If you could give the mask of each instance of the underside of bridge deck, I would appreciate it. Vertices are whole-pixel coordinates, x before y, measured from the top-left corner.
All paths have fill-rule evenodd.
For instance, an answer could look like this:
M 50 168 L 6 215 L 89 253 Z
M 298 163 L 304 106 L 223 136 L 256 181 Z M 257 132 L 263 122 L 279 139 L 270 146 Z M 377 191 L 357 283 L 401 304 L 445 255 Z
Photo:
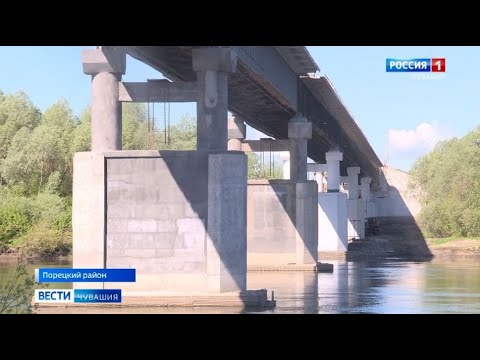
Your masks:
M 317 163 L 325 163 L 325 152 L 336 147 L 344 153 L 344 159 L 341 164 L 341 175 L 346 176 L 346 167 L 361 166 L 361 176 L 370 176 L 376 184 L 378 176 L 378 169 L 382 164 L 359 127 L 344 105 L 326 77 L 315 78 L 310 76 L 318 69 L 305 47 L 235 47 L 238 54 L 237 71 L 229 75 L 228 96 L 229 109 L 232 113 L 242 116 L 249 126 L 277 139 L 288 139 L 288 122 L 299 111 L 312 122 L 313 135 L 308 144 L 308 156 Z M 192 67 L 192 46 L 163 46 L 145 47 L 133 46 L 127 48 L 127 53 L 157 70 L 172 81 L 196 81 L 196 74 Z

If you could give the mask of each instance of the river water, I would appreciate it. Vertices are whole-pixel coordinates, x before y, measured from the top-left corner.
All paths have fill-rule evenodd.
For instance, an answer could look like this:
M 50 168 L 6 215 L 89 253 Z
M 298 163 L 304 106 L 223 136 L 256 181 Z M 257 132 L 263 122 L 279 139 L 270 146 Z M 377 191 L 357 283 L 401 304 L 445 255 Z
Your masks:
M 396 261 L 374 262 L 355 262 L 331 261 L 334 265 L 334 273 L 290 272 L 248 272 L 248 289 L 266 288 L 269 292 L 273 291 L 278 307 L 262 313 L 294 313 L 298 314 L 353 313 L 480 313 L 480 260 L 475 261 L 463 260 L 434 260 L 430 262 L 408 262 Z M 232 309 L 217 309 L 207 308 L 189 309 L 173 308 L 167 309 L 155 308 L 130 310 L 117 310 L 114 312 L 182 313 L 226 313 L 237 312 Z M 0 283 L 12 275 L 15 265 L 11 263 L 0 263 Z M 52 266 L 61 267 L 69 264 L 42 264 L 30 266 L 29 270 L 33 273 L 34 268 Z M 70 284 L 55 284 L 55 288 L 71 288 Z M 100 309 L 93 312 L 105 312 Z

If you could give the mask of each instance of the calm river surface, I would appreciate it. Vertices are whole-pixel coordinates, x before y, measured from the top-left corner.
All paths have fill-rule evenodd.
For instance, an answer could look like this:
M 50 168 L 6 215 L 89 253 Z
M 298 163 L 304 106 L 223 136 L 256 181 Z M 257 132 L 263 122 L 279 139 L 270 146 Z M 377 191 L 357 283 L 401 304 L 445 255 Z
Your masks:
M 334 274 L 317 274 L 309 272 L 249 272 L 248 277 L 248 289 L 268 288 L 269 293 L 274 290 L 277 308 L 263 313 L 295 313 L 299 314 L 336 313 L 480 313 L 480 260 L 475 261 L 463 260 L 436 260 L 424 263 L 391 261 L 385 262 L 355 262 L 331 261 L 334 265 Z M 205 308 L 201 309 L 173 309 L 150 308 L 150 309 L 118 310 L 114 312 L 129 313 L 133 312 L 164 313 L 224 313 L 235 312 L 234 310 Z M 0 283 L 13 273 L 15 263 L 0 263 Z M 68 288 L 70 284 L 51 284 L 58 288 Z M 32 265 L 29 270 L 33 273 L 33 269 L 47 265 Z M 48 266 L 62 267 L 67 265 L 47 264 Z M 94 312 L 105 312 L 100 310 Z

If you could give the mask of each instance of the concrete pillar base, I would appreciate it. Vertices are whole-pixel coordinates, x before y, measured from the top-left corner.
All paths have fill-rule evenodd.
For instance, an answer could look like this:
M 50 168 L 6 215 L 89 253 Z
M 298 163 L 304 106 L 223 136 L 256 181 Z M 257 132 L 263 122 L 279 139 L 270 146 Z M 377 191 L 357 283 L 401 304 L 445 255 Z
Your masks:
M 319 273 L 332 273 L 334 270 L 333 264 L 327 263 L 321 263 L 319 262 L 315 264 L 294 264 L 292 263 L 284 265 L 275 264 L 247 265 L 247 269 L 249 272 L 266 271 L 311 271 Z
M 212 292 L 219 292 L 242 291 L 246 290 L 247 240 L 246 242 L 247 192 L 247 156 L 243 153 L 234 151 L 225 153 L 213 153 L 209 155 L 208 164 L 208 231 L 206 248 L 207 256 L 207 268 L 208 290 Z
M 105 220 L 106 206 L 104 197 L 105 195 L 105 159 L 103 155 L 91 152 L 83 152 L 74 154 L 73 167 L 73 182 L 72 219 L 73 241 L 73 268 L 105 268 Z M 87 288 L 102 288 L 102 283 L 89 283 Z M 81 285 L 83 283 L 73 283 Z
M 318 211 L 317 198 L 318 190 L 316 182 L 310 181 L 311 182 L 299 183 L 296 184 L 296 264 L 316 264 L 318 261 L 318 227 L 317 223 L 318 215 Z
M 361 199 L 347 199 L 348 223 L 348 239 L 361 239 L 361 222 L 365 220 L 362 218 L 361 205 L 360 207 Z
M 328 193 L 318 193 L 318 251 L 341 251 L 346 252 L 348 248 L 348 241 L 347 237 L 348 233 L 347 224 L 347 194 L 343 193 Z

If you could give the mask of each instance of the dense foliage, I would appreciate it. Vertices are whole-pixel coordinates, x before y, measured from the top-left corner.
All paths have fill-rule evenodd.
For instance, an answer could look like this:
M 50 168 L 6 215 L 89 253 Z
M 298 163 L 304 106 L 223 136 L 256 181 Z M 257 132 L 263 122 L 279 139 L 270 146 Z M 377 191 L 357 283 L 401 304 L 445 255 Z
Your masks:
M 480 127 L 461 138 L 456 138 L 438 143 L 431 152 L 417 160 L 411 169 L 412 181 L 411 186 L 417 194 L 422 206 L 419 220 L 421 225 L 428 236 L 440 237 L 459 236 L 480 236 Z
M 43 113 L 35 106 L 25 93 L 5 94 L 0 91 L 0 252 L 13 248 L 23 247 L 29 255 L 54 256 L 68 254 L 71 250 L 71 208 L 73 157 L 75 152 L 90 150 L 91 138 L 91 113 L 89 107 L 77 118 L 65 99 L 61 99 Z M 165 134 L 162 130 L 153 134 L 148 134 L 147 112 L 144 104 L 124 103 L 122 109 L 123 113 L 122 126 L 122 145 L 124 150 L 158 149 L 163 150 L 192 150 L 196 148 L 196 122 L 194 118 L 185 116 L 170 127 L 169 141 L 165 142 Z M 266 178 L 281 178 L 281 166 L 273 163 L 271 171 L 268 159 L 262 163 L 260 155 L 249 153 L 249 177 L 253 179 Z

